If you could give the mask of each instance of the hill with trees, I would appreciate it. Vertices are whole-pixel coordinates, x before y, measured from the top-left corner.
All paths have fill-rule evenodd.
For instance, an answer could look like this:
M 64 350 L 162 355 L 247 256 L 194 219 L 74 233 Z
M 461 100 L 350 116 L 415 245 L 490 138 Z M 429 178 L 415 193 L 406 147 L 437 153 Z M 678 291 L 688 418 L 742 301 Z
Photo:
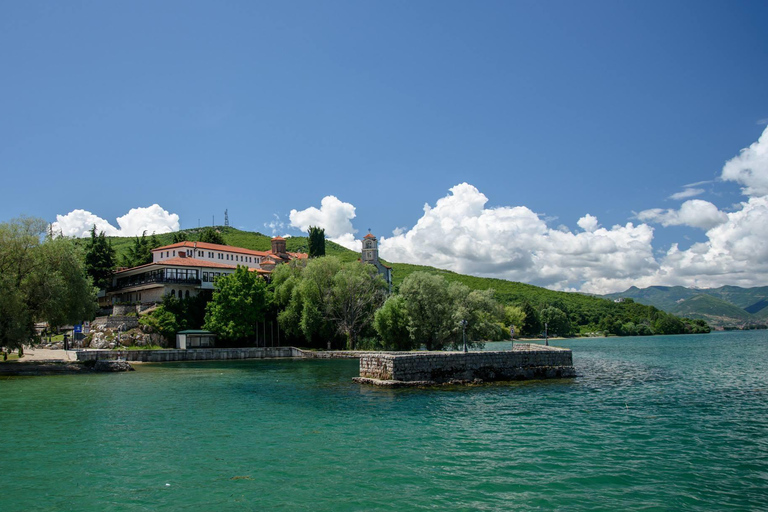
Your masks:
M 612 300 L 628 298 L 640 303 L 653 306 L 675 315 L 704 320 L 712 326 L 724 328 L 737 328 L 741 329 L 764 328 L 768 325 L 768 287 L 743 288 L 735 286 L 726 286 L 710 289 L 697 289 L 678 286 L 654 286 L 646 288 L 632 287 L 623 292 L 603 296 Z
M 657 307 L 630 300 L 622 302 L 576 293 L 555 291 L 531 285 L 499 279 L 470 276 L 428 266 L 399 263 L 388 263 L 393 269 L 393 285 L 396 293 L 400 293 L 403 282 L 415 272 L 439 276 L 449 284 L 454 283 L 460 284 L 470 291 L 493 290 L 493 297 L 500 305 L 514 308 L 508 312 L 507 324 L 512 323 L 523 312 L 522 325 L 516 324 L 519 333 L 525 336 L 539 336 L 543 330 L 542 312 L 546 310 L 543 320 L 551 320 L 550 334 L 581 335 L 602 333 L 620 335 L 672 334 L 699 332 L 708 332 L 709 328 L 704 321 L 683 319 L 663 311 Z M 268 251 L 271 247 L 271 237 L 260 233 L 243 231 L 230 227 L 219 226 L 184 230 L 180 232 L 145 236 L 160 246 L 170 244 L 183 239 L 193 241 L 213 231 L 228 245 L 257 250 Z M 141 237 L 128 238 L 111 238 L 111 246 L 115 250 L 117 260 L 121 261 L 141 243 Z M 325 253 L 338 259 L 341 264 L 357 261 L 361 255 L 330 241 L 325 242 Z M 310 252 L 310 240 L 307 236 L 286 238 L 287 248 L 290 252 Z M 557 332 L 551 330 L 556 326 Z

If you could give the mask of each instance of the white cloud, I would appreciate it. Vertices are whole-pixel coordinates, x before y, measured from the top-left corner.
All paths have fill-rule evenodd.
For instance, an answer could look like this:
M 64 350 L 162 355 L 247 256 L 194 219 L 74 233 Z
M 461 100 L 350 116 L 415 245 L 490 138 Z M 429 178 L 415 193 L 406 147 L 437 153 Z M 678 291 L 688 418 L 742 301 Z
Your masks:
M 589 232 L 594 232 L 599 226 L 597 217 L 587 214 L 576 222 L 583 230 Z M 563 227 L 565 229 L 558 229 L 561 231 L 567 231 L 567 228 Z
M 158 205 L 158 203 L 148 207 L 133 208 L 126 214 L 116 219 L 119 227 L 115 227 L 106 220 L 86 210 L 78 209 L 72 211 L 65 215 L 57 215 L 57 219 L 52 226 L 54 233 L 61 233 L 66 236 L 81 237 L 88 237 L 91 229 L 95 224 L 97 231 L 104 231 L 107 236 L 139 236 L 146 230 L 147 234 L 156 233 L 165 233 L 179 230 L 179 216 L 168 212 Z
M 636 215 L 638 219 L 644 222 L 650 222 L 659 223 L 666 227 L 678 225 L 683 225 L 708 230 L 727 221 L 728 217 L 727 214 L 721 211 L 713 204 L 707 201 L 695 199 L 684 202 L 681 206 L 679 210 L 657 208 L 642 211 Z
M 312 207 L 302 210 L 292 209 L 289 215 L 291 226 L 306 232 L 312 226 L 323 228 L 327 238 L 348 248 L 359 247 L 359 242 L 354 241 L 354 234 L 358 232 L 353 227 L 351 220 L 355 218 L 355 208 L 352 204 L 343 202 L 334 196 L 326 196 L 321 201 L 320 209 Z
M 264 227 L 270 231 L 273 236 L 277 235 L 278 231 L 284 230 L 285 224 L 280 218 L 279 214 L 273 214 L 273 219 L 268 223 L 264 223 Z
M 741 150 L 740 154 L 725 163 L 721 176 L 723 180 L 736 182 L 743 185 L 742 192 L 748 196 L 761 196 L 768 195 L 768 127 L 766 127 L 758 141 Z
M 471 185 L 464 183 L 451 188 L 449 195 L 438 200 L 434 207 L 425 204 L 423 215 L 412 229 L 399 235 L 382 239 L 380 245 L 382 257 L 391 261 L 424 264 L 468 274 L 502 278 L 560 289 L 597 289 L 591 284 L 606 280 L 629 279 L 637 276 L 653 274 L 658 269 L 651 244 L 654 229 L 646 225 L 635 226 L 631 223 L 609 229 L 600 228 L 596 217 L 587 214 L 579 220 L 579 226 L 585 231 L 577 233 L 552 229 L 534 212 L 524 206 L 485 208 L 488 198 Z
M 692 188 L 688 187 L 690 188 L 685 188 L 681 191 L 671 195 L 669 198 L 675 200 L 680 200 L 685 199 L 699 195 L 703 194 L 706 190 L 699 188 Z

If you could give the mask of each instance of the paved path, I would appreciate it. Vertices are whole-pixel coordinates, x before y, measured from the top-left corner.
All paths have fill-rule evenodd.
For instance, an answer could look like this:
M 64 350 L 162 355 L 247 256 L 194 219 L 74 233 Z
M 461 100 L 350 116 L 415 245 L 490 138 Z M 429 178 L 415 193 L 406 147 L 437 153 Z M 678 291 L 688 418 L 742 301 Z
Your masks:
M 77 361 L 76 354 L 74 351 L 67 351 L 60 349 L 45 349 L 41 348 L 25 347 L 24 350 L 24 357 L 19 361 Z

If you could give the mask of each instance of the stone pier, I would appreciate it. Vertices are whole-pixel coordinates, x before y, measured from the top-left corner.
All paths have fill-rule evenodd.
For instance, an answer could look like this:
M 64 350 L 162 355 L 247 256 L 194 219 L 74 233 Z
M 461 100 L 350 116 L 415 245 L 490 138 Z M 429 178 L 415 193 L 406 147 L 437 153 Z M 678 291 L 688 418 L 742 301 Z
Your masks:
M 398 353 L 369 353 L 360 356 L 360 376 L 354 379 L 357 382 L 391 387 L 404 386 L 419 386 L 452 383 L 470 383 L 575 377 L 571 349 L 532 344 L 515 344 L 513 350 L 492 352 L 420 352 Z

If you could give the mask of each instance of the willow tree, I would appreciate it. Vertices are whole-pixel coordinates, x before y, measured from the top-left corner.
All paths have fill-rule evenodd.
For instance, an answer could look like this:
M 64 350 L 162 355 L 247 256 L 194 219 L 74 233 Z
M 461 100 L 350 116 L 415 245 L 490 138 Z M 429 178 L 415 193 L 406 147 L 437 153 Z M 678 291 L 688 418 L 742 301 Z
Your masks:
M 92 318 L 97 308 L 96 289 L 86 271 L 82 249 L 71 240 L 63 237 L 56 238 L 46 237 L 47 223 L 41 219 L 21 217 L 5 223 L 0 223 L 0 345 L 11 349 L 20 348 L 37 340 L 34 322 L 46 322 L 53 327 L 81 322 Z

